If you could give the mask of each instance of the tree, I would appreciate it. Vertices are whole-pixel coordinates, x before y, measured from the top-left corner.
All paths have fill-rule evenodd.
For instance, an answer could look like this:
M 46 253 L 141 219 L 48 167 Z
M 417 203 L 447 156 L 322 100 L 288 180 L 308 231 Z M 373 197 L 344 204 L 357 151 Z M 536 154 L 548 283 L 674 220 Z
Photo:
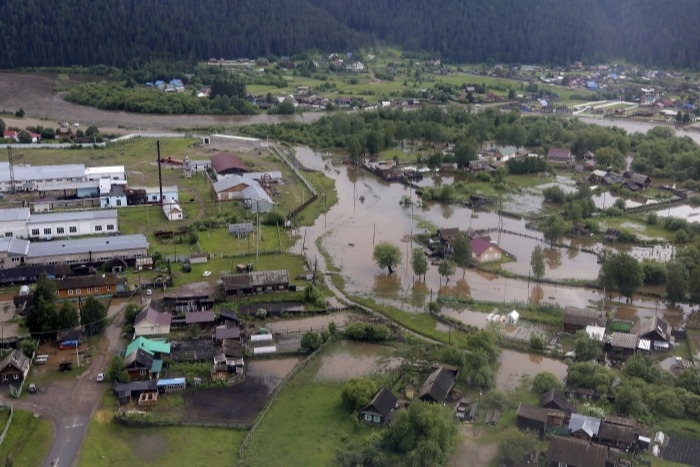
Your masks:
M 543 351 L 546 347 L 546 343 L 544 339 L 539 335 L 535 333 L 531 333 L 529 345 L 532 351 L 539 352 Z
M 402 256 L 400 249 L 395 245 L 388 242 L 381 242 L 374 247 L 373 257 L 375 261 L 380 268 L 387 268 L 390 274 L 392 274 L 395 267 L 400 263 Z
M 4 133 L 6 130 L 6 125 L 3 119 L 0 119 L 0 134 Z
M 32 143 L 32 139 L 30 135 L 27 131 L 23 130 L 21 132 L 20 130 L 18 137 L 19 143 L 24 144 L 28 144 Z
M 87 128 L 85 132 L 85 136 L 90 137 L 97 137 L 101 134 L 97 126 L 93 125 L 92 125 Z
M 341 394 L 341 399 L 343 407 L 349 412 L 354 413 L 369 403 L 372 397 L 377 391 L 377 386 L 371 379 L 365 378 L 353 378 L 348 381 L 343 388 Z
M 542 248 L 538 244 L 533 250 L 531 257 L 530 263 L 533 275 L 537 281 L 541 280 L 543 278 L 545 271 L 545 267 L 544 256 Z
M 407 410 L 398 411 L 392 423 L 384 434 L 384 445 L 389 449 L 403 458 L 406 465 L 423 466 L 443 465 L 453 450 L 456 442 L 458 430 L 455 418 L 451 414 L 450 409 L 439 404 L 430 404 L 420 401 L 414 401 Z
M 93 297 L 88 297 L 83 304 L 81 308 L 80 315 L 81 322 L 87 334 L 92 335 L 100 334 L 106 328 L 107 322 L 107 313 L 106 306 Z
M 357 137 L 349 137 L 346 142 L 346 149 L 351 160 L 355 165 L 359 165 L 360 160 L 360 156 L 362 152 L 362 145 L 360 141 L 359 141 Z
M 675 383 L 677 387 L 683 388 L 695 394 L 700 395 L 700 368 L 696 367 L 689 367 L 684 370 L 680 373 L 676 379 Z
M 542 394 L 553 389 L 561 389 L 563 385 L 560 379 L 552 373 L 544 371 L 546 372 L 541 372 L 536 375 L 533 380 L 532 385 L 534 391 L 539 394 Z
M 535 431 L 527 430 L 522 431 L 516 427 L 511 426 L 503 430 L 500 434 L 501 441 L 498 448 L 498 458 L 501 462 L 501 465 L 518 465 L 527 459 L 529 455 L 533 453 L 538 440 Z
M 601 268 L 599 275 L 599 281 L 605 287 L 610 287 L 616 290 L 623 296 L 629 300 L 643 283 L 643 270 L 639 262 L 633 257 L 625 253 L 615 253 L 608 255 Z
M 419 276 L 423 276 L 423 281 L 425 281 L 425 276 L 427 272 L 428 268 L 428 263 L 426 255 L 422 248 L 414 248 L 412 252 L 411 263 L 412 268 L 415 275 Z
M 667 275 L 666 278 L 666 292 L 668 298 L 673 304 L 684 301 L 687 294 L 688 284 L 688 273 L 684 265 L 678 261 L 667 263 L 666 268 Z
M 566 200 L 566 195 L 562 188 L 556 185 L 543 189 L 542 193 L 545 200 L 549 202 L 556 203 L 562 203 Z
M 552 245 L 558 241 L 564 234 L 565 227 L 563 222 L 556 218 L 555 220 L 545 227 L 543 234 L 544 239 Z
M 313 331 L 307 331 L 302 337 L 300 344 L 301 348 L 309 352 L 312 352 L 318 349 L 322 344 L 322 340 L 319 334 Z
M 129 303 L 125 309 L 124 316 L 125 324 L 131 328 L 133 328 L 136 318 L 141 311 L 141 307 L 135 303 Z
M 454 263 L 463 270 L 463 280 L 467 269 L 471 264 L 472 256 L 471 241 L 465 232 L 459 231 L 452 241 L 452 251 L 451 258 Z
M 126 373 L 127 379 L 124 381 L 123 372 L 123 356 L 117 355 L 111 359 L 106 373 L 106 377 L 109 381 L 114 382 L 120 382 L 125 383 L 129 382 L 128 380 L 128 373 Z
M 458 141 L 455 146 L 455 161 L 459 167 L 463 167 L 467 165 L 471 161 L 477 159 L 477 147 L 478 145 L 474 138 L 465 138 Z
M 23 354 L 28 357 L 31 358 L 38 344 L 37 340 L 27 338 L 19 342 L 19 347 Z
M 53 320 L 52 328 L 57 330 L 75 328 L 79 323 L 79 317 L 76 309 L 69 301 L 64 301 Z
M 602 352 L 602 343 L 589 337 L 586 331 L 578 331 L 576 337 L 574 348 L 577 361 L 590 361 L 598 358 Z
M 449 281 L 449 277 L 454 274 L 455 270 L 455 266 L 453 262 L 448 260 L 445 260 L 440 263 L 438 267 L 438 272 L 440 276 L 446 278 L 446 285 Z

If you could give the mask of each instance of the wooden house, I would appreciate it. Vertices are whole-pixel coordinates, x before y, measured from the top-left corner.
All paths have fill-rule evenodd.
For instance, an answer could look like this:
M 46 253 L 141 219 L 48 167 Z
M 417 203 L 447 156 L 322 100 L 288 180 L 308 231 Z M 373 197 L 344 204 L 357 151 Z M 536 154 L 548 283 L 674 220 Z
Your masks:
M 518 409 L 516 419 L 517 427 L 523 430 L 528 429 L 537 432 L 540 437 L 544 437 L 545 433 L 557 429 L 563 429 L 566 415 L 564 411 L 545 407 L 541 407 L 520 403 Z
M 583 330 L 588 326 L 600 326 L 605 327 L 607 323 L 607 319 L 604 313 L 596 310 L 591 309 L 572 307 L 570 306 L 565 308 L 563 321 L 564 329 L 568 332 L 574 332 L 579 330 Z
M 427 402 L 442 403 L 446 400 L 456 381 L 458 374 L 458 368 L 446 365 L 440 365 L 429 375 L 418 393 L 418 399 Z
M 30 360 L 20 350 L 12 350 L 0 363 L 0 381 L 3 383 L 14 383 L 18 384 L 25 380 L 30 368 Z
M 72 298 L 105 295 L 113 295 L 116 291 L 118 279 L 117 275 L 109 273 L 107 274 L 96 274 L 81 276 L 71 276 L 58 280 L 54 281 L 56 293 L 60 298 L 68 299 Z
M 380 424 L 388 424 L 391 420 L 392 414 L 397 407 L 398 399 L 388 388 L 384 387 L 375 394 L 368 405 L 359 410 L 359 416 L 361 420 L 369 423 Z
M 568 400 L 563 392 L 558 390 L 553 389 L 546 392 L 540 397 L 539 406 L 543 408 L 558 410 L 564 412 L 568 416 L 577 409 L 575 402 L 568 401 Z
M 255 271 L 242 274 L 233 274 L 222 277 L 222 285 L 225 295 L 242 295 L 285 290 L 289 289 L 289 274 L 287 269 L 281 270 Z
M 502 257 L 502 250 L 497 246 L 482 237 L 472 237 L 471 242 L 472 258 L 475 262 L 480 263 L 499 261 Z
M 170 333 L 172 317 L 171 313 L 162 313 L 150 308 L 148 308 L 137 315 L 134 326 L 134 337 L 146 336 L 166 335 Z
M 631 333 L 634 334 L 640 338 L 651 340 L 655 347 L 657 347 L 657 343 L 662 343 L 671 344 L 674 340 L 672 333 L 673 329 L 667 322 L 660 318 L 655 316 L 655 317 L 641 321 L 632 328 Z
M 609 449 L 605 446 L 591 443 L 587 441 L 573 438 L 567 438 L 559 436 L 553 436 L 549 442 L 549 447 L 547 453 L 547 466 L 558 467 L 606 467 L 609 455 Z
M 550 148 L 548 152 L 547 157 L 548 162 L 552 163 L 561 164 L 569 164 L 573 163 L 574 158 L 572 153 L 570 149 L 566 148 Z

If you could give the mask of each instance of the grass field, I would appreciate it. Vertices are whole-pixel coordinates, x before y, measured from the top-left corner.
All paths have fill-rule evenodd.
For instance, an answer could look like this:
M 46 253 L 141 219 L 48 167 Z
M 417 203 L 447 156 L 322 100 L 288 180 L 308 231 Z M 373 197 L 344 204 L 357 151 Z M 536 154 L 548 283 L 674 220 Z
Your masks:
M 246 466 L 323 466 L 334 465 L 334 458 L 337 449 L 348 445 L 369 435 L 373 428 L 362 425 L 342 408 L 340 397 L 343 383 L 317 383 L 315 378 L 322 359 L 317 359 L 299 372 L 285 388 L 252 437 L 240 463 Z
M 111 396 L 106 396 L 103 402 L 103 406 L 95 415 L 90 423 L 78 466 L 113 465 L 145 465 L 154 466 L 199 465 L 204 461 L 208 465 L 233 465 L 238 448 L 246 434 L 243 430 L 191 427 L 127 428 L 113 423 L 111 419 L 111 408 L 115 403 Z
M 6 438 L 0 447 L 0 459 L 4 465 L 11 465 L 15 467 L 29 467 L 41 465 L 48 452 L 52 440 L 53 427 L 50 421 L 42 418 L 35 418 L 32 413 L 19 410 L 15 410 L 12 423 Z

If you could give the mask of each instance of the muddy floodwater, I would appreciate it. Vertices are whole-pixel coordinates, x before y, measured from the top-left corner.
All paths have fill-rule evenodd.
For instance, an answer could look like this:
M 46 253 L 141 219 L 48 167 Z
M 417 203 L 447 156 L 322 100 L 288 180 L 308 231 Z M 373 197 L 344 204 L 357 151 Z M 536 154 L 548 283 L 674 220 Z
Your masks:
M 499 360 L 500 365 L 496 377 L 496 388 L 501 391 L 510 391 L 514 390 L 521 384 L 523 377 L 527 376 L 531 378 L 541 372 L 546 371 L 550 372 L 562 380 L 566 377 L 567 369 L 567 365 L 558 360 L 533 354 L 517 352 L 512 350 L 502 350 Z
M 291 319 L 286 319 L 274 321 L 269 321 L 266 325 L 269 330 L 273 333 L 296 333 L 310 331 L 320 331 L 327 328 L 332 321 L 339 327 L 343 328 L 347 323 L 360 317 L 360 314 L 349 312 L 337 312 L 320 315 Z
M 388 349 L 382 345 L 342 341 L 329 353 L 322 356 L 321 363 L 316 376 L 316 381 L 324 381 L 343 382 L 352 378 L 368 376 L 377 373 L 382 373 L 399 365 L 400 359 L 387 357 Z
M 294 367 L 302 358 L 292 357 L 290 358 L 268 359 L 252 359 L 248 361 L 248 366 L 246 378 L 259 383 L 265 386 L 271 391 L 291 372 Z
M 303 165 L 323 172 L 335 179 L 339 200 L 326 215 L 320 217 L 312 227 L 303 228 L 299 234 L 306 237 L 306 246 L 301 239 L 292 249 L 297 253 L 308 254 L 308 244 L 320 237 L 323 248 L 330 254 L 345 280 L 345 290 L 348 294 L 364 296 L 414 312 L 424 311 L 428 302 L 437 298 L 438 293 L 457 297 L 496 302 L 556 303 L 562 306 L 587 307 L 602 301 L 602 291 L 588 288 L 536 283 L 523 279 L 507 278 L 474 269 L 459 270 L 447 281 L 437 273 L 437 265 L 430 265 L 424 281 L 413 276 L 410 264 L 411 250 L 421 246 L 411 241 L 411 236 L 438 228 L 483 229 L 500 228 L 526 236 L 495 232 L 491 233 L 491 239 L 515 256 L 516 260 L 503 264 L 504 269 L 527 276 L 531 251 L 537 243 L 545 248 L 546 277 L 561 279 L 595 279 L 599 271 L 596 255 L 581 250 L 588 249 L 598 252 L 603 248 L 602 244 L 584 239 L 568 240 L 573 248 L 550 248 L 541 242 L 541 232 L 526 229 L 526 221 L 502 216 L 492 212 L 475 212 L 464 206 L 428 203 L 424 206 L 402 206 L 398 203 L 404 196 L 414 201 L 418 199 L 413 189 L 398 183 L 390 184 L 361 169 L 343 165 L 333 166 L 307 147 L 296 147 L 296 156 Z M 372 258 L 373 246 L 384 240 L 399 246 L 402 252 L 402 260 L 392 276 L 378 268 Z M 633 320 L 668 313 L 675 317 L 675 308 L 669 308 L 663 301 L 635 298 Z M 638 258 L 668 259 L 673 253 L 672 248 L 661 246 L 646 248 L 614 245 Z M 456 318 L 475 325 L 479 317 L 463 313 Z M 684 304 L 682 314 L 687 315 L 691 308 Z

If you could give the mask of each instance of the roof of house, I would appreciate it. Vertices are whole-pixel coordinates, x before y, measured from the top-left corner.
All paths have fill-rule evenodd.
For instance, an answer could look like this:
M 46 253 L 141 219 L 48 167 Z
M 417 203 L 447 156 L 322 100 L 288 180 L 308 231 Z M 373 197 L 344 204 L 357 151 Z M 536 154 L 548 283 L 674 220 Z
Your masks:
M 147 249 L 149 244 L 144 234 L 129 235 L 98 237 L 89 237 L 72 240 L 59 240 L 44 242 L 31 242 L 29 245 L 27 256 L 32 257 L 39 257 L 60 255 L 83 254 L 91 252 L 92 254 L 107 253 L 117 250 Z
M 458 368 L 442 365 L 440 365 L 430 374 L 419 391 L 418 399 L 422 399 L 427 396 L 428 396 L 438 403 L 444 401 L 456 380 L 458 372 Z
M 638 341 L 638 336 L 634 334 L 623 333 L 619 332 L 613 332 L 611 336 L 610 342 L 612 347 L 632 350 L 636 349 Z
M 240 339 L 241 334 L 241 330 L 238 326 L 230 327 L 220 326 L 216 328 L 215 335 L 215 339 L 219 340 L 226 339 Z
M 558 436 L 553 436 L 550 440 L 547 455 L 548 461 L 566 465 L 585 465 L 588 467 L 605 467 L 608 456 L 608 447 L 591 443 L 587 441 L 574 438 L 566 438 Z M 584 463 L 581 462 L 585 459 Z
M 156 325 L 169 326 L 172 320 L 172 315 L 169 313 L 163 313 L 151 308 L 149 308 L 139 313 L 136 318 L 134 324 L 137 325 L 146 320 Z
M 547 159 L 562 160 L 568 160 L 571 156 L 571 150 L 567 148 L 550 148 L 547 155 Z
M 601 419 L 597 418 L 574 413 L 571 416 L 568 427 L 572 433 L 579 431 L 585 432 L 589 437 L 597 436 L 601 423 Z
M 226 356 L 230 357 L 239 358 L 243 357 L 243 345 L 239 340 L 235 339 L 224 339 L 222 343 L 222 351 Z
M 186 324 L 209 323 L 213 323 L 215 320 L 215 313 L 212 311 L 200 311 L 196 312 L 187 312 L 185 316 L 185 320 Z
M 154 379 L 150 379 L 148 380 L 136 381 L 132 381 L 128 383 L 115 383 L 112 388 L 114 395 L 119 395 L 123 393 L 128 393 L 130 394 L 134 392 L 138 393 L 142 392 L 155 391 L 157 390 L 157 383 L 159 382 Z
M 160 195 L 160 186 L 130 186 L 130 190 L 143 190 L 147 194 L 156 195 Z M 172 185 L 170 186 L 163 186 L 162 189 L 163 193 L 179 193 L 179 189 L 177 185 Z
M 84 164 L 74 164 L 35 166 L 27 164 L 17 164 L 13 167 L 15 183 L 21 182 L 62 179 L 83 179 L 85 174 L 85 169 Z M 0 162 L 0 181 L 5 182 L 10 182 L 9 167 L 9 162 Z
M 156 340 L 148 339 L 142 336 L 140 336 L 131 342 L 127 347 L 125 353 L 127 356 L 139 348 L 143 349 L 152 354 L 158 353 L 163 354 L 171 354 L 171 344 L 161 340 Z
M 82 328 L 74 328 L 76 329 L 63 330 L 57 332 L 57 341 L 76 340 L 80 340 L 83 336 L 83 332 Z
M 635 440 L 636 431 L 634 427 L 618 425 L 604 421 L 600 425 L 599 430 L 597 435 L 599 439 L 613 441 L 628 444 L 632 444 Z
M 153 365 L 153 355 L 141 347 L 136 347 L 131 353 L 127 353 L 124 359 L 123 364 L 125 368 L 145 368 L 150 369 Z
M 661 446 L 661 457 L 665 460 L 691 465 L 697 465 L 698 459 L 700 459 L 700 440 L 671 435 L 666 446 Z
M 652 318 L 643 320 L 638 323 L 631 329 L 631 333 L 641 337 L 643 337 L 653 332 L 656 332 L 667 342 L 671 340 L 671 335 L 672 327 L 667 322 L 656 316 Z
M 518 409 L 517 413 L 517 417 L 536 421 L 542 423 L 547 423 L 548 415 L 551 411 L 551 409 L 520 403 Z
M 173 213 L 181 213 L 183 212 L 178 203 L 172 199 L 163 202 L 162 207 L 163 210 L 166 216 L 170 216 Z
M 481 237 L 473 237 L 471 240 L 471 245 L 472 253 L 477 256 L 481 255 L 494 245 L 487 240 Z
M 265 190 L 259 183 L 255 182 L 251 182 L 242 192 L 242 196 L 248 203 L 253 202 L 262 202 L 266 203 L 273 204 L 273 201 Z
M 30 217 L 30 212 L 29 208 L 11 208 L 7 209 L 0 209 L 0 222 L 24 221 L 26 222 Z
M 109 273 L 107 274 L 94 274 L 82 276 L 69 276 L 62 279 L 54 280 L 54 283 L 57 290 L 66 290 L 80 288 L 84 288 L 99 287 L 109 285 L 115 285 L 117 282 L 117 275 Z
M 553 403 L 560 409 L 568 412 L 574 411 L 576 407 L 575 403 L 568 401 L 563 392 L 558 390 L 553 389 L 548 391 L 541 396 L 539 403 L 540 407 L 543 407 L 548 404 Z
M 11 366 L 20 371 L 24 373 L 28 371 L 30 366 L 30 359 L 24 355 L 21 351 L 17 350 L 12 350 L 0 363 L 0 371 L 3 370 L 9 366 Z
M 565 308 L 563 322 L 565 324 L 584 327 L 589 325 L 604 326 L 608 323 L 604 313 L 591 309 L 572 307 L 570 306 Z
M 222 310 L 220 313 L 220 318 L 223 320 L 237 321 L 239 320 L 238 316 L 236 312 L 231 310 Z
M 514 146 L 506 146 L 498 149 L 498 152 L 503 156 L 509 156 L 514 154 L 517 153 L 517 148 Z
M 603 421 L 609 424 L 611 424 L 631 427 L 635 428 L 637 424 L 634 420 L 629 418 L 617 416 L 610 415 L 605 417 Z
M 289 282 L 289 273 L 285 268 L 280 270 L 255 271 L 247 273 L 229 275 L 222 277 L 224 288 L 228 290 L 232 290 L 270 285 L 285 284 Z
M 0 237 L 0 252 L 4 252 L 9 255 L 13 255 L 26 256 L 29 250 L 30 241 L 11 236 L 12 237 Z
M 240 157 L 230 153 L 221 152 L 214 155 L 211 159 L 212 168 L 218 173 L 229 171 L 235 171 L 248 172 L 249 169 Z
M 256 182 L 255 181 L 246 179 L 238 175 L 232 175 L 234 176 L 220 177 L 217 181 L 213 183 L 213 188 L 216 193 L 220 193 L 239 185 L 245 185 L 246 187 Z
M 388 417 L 396 406 L 398 399 L 387 387 L 383 387 L 375 394 L 369 404 L 360 410 L 359 412 L 375 412 L 380 414 L 385 417 Z
M 649 182 L 650 180 L 649 176 L 643 174 L 637 173 L 635 173 L 631 175 L 630 180 L 635 183 L 641 185 L 643 185 Z
M 86 220 L 97 220 L 112 219 L 116 222 L 118 215 L 116 209 L 102 209 L 98 210 L 66 211 L 39 214 L 35 214 L 31 216 L 28 222 L 28 225 L 48 223 L 59 222 L 78 222 Z

